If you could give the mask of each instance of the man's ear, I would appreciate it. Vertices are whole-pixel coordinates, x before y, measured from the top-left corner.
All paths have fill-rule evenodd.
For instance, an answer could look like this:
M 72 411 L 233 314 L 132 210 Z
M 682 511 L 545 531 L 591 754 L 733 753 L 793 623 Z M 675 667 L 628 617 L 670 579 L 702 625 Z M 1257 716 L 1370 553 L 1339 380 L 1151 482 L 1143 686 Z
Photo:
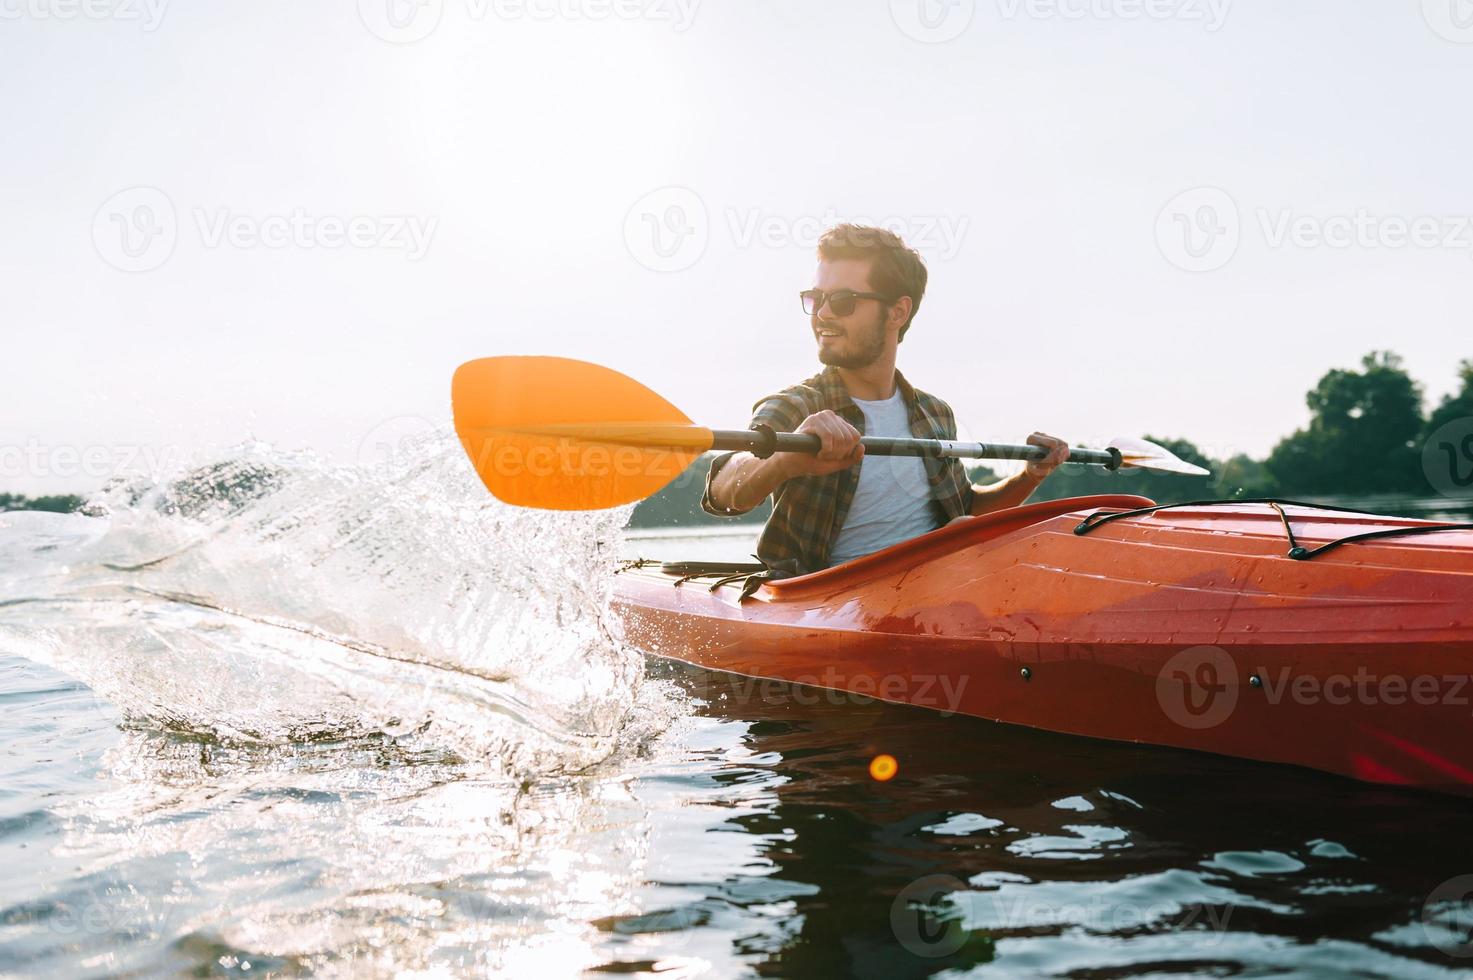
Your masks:
M 887 322 L 887 328 L 892 328 L 898 331 L 909 320 L 913 304 L 912 298 L 908 296 L 902 296 L 890 307 Z

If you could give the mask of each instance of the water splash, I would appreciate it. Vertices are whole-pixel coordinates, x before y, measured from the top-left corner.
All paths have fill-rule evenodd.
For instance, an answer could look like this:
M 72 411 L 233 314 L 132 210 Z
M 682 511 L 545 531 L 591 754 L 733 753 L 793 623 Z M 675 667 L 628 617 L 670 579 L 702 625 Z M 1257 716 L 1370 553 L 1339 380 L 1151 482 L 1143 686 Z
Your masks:
M 402 447 L 391 462 L 372 470 L 330 466 L 313 455 L 249 444 L 167 479 L 120 482 L 90 500 L 81 515 L 0 514 L 0 646 L 71 673 L 118 706 L 129 723 L 230 743 L 288 744 L 310 740 L 389 736 L 408 751 L 446 751 L 520 779 L 587 768 L 619 750 L 635 719 L 643 664 L 620 640 L 606 603 L 627 510 L 581 515 L 506 508 L 485 494 L 452 438 L 442 433 Z

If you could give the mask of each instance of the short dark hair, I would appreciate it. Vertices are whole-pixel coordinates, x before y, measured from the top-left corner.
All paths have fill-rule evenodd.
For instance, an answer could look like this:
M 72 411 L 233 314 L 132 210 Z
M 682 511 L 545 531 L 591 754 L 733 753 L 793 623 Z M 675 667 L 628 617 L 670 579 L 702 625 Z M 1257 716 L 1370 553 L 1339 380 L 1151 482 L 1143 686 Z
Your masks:
M 818 242 L 817 252 L 820 260 L 853 259 L 870 259 L 869 284 L 871 290 L 895 297 L 908 296 L 912 299 L 910 316 L 900 330 L 898 340 L 903 339 L 918 310 L 926 288 L 928 272 L 919 252 L 907 245 L 897 234 L 882 228 L 844 223 L 825 230 Z

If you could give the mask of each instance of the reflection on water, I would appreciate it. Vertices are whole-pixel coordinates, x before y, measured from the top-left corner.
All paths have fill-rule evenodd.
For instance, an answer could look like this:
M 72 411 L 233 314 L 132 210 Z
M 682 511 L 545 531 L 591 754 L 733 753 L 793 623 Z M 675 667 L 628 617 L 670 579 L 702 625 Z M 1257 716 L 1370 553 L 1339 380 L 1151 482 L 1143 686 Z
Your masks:
M 720 778 L 763 788 L 766 806 L 731 816 L 724 831 L 762 839 L 773 885 L 780 881 L 793 897 L 782 908 L 762 912 L 787 924 L 782 945 L 753 950 L 752 965 L 771 975 L 922 976 L 941 969 L 978 968 L 981 975 L 1266 974 L 1288 969 L 1305 975 L 1460 976 L 1473 962 L 1445 951 L 1468 953 L 1469 907 L 1452 903 L 1423 924 L 1423 905 L 1436 886 L 1473 865 L 1466 834 L 1473 808 L 1468 801 L 1383 790 L 1324 775 L 1161 749 L 1098 743 L 877 703 L 857 704 L 848 696 L 794 699 L 791 690 L 682 666 L 667 669 L 706 706 L 701 713 L 707 723 L 743 725 L 740 744 L 750 756 Z M 900 773 L 883 784 L 866 777 L 867 761 L 880 751 L 896 756 Z
M 638 752 L 592 771 L 508 786 L 448 756 L 405 750 L 387 736 L 274 749 L 214 744 L 186 734 L 118 728 L 118 714 L 75 683 L 24 660 L 0 661 L 6 703 L 0 821 L 0 971 L 82 976 L 146 973 L 381 975 L 405 971 L 560 976 L 586 971 L 702 975 L 916 977 L 961 969 L 981 976 L 1270 975 L 1397 977 L 1466 976 L 1470 907 L 1456 899 L 1423 910 L 1436 887 L 1473 866 L 1467 835 L 1473 803 L 1382 789 L 1317 774 L 1158 749 L 1097 743 L 838 696 L 793 696 L 793 689 L 657 662 L 651 672 L 691 698 L 692 711 Z M 881 751 L 898 759 L 898 775 L 883 784 L 868 777 L 868 761 Z

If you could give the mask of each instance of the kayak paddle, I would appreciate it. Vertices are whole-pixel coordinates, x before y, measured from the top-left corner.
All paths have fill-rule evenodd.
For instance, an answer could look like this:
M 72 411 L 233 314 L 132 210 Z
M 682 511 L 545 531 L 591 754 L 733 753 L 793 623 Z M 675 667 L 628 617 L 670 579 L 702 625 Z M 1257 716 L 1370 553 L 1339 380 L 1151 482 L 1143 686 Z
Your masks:
M 707 450 L 750 451 L 763 456 L 776 452 L 818 453 L 821 440 L 810 434 L 708 429 L 696 425 L 669 401 L 622 373 L 589 362 L 550 356 L 507 356 L 478 359 L 459 366 L 452 381 L 453 418 L 458 437 L 488 490 L 505 503 L 556 510 L 597 510 L 635 502 L 651 496 L 673 481 Z M 1042 459 L 1047 453 L 1040 447 L 940 440 L 863 437 L 866 455 L 1021 460 Z M 1072 449 L 1067 462 L 1188 475 L 1208 475 L 1208 471 L 1182 460 L 1160 446 L 1139 439 L 1115 439 L 1106 449 Z

